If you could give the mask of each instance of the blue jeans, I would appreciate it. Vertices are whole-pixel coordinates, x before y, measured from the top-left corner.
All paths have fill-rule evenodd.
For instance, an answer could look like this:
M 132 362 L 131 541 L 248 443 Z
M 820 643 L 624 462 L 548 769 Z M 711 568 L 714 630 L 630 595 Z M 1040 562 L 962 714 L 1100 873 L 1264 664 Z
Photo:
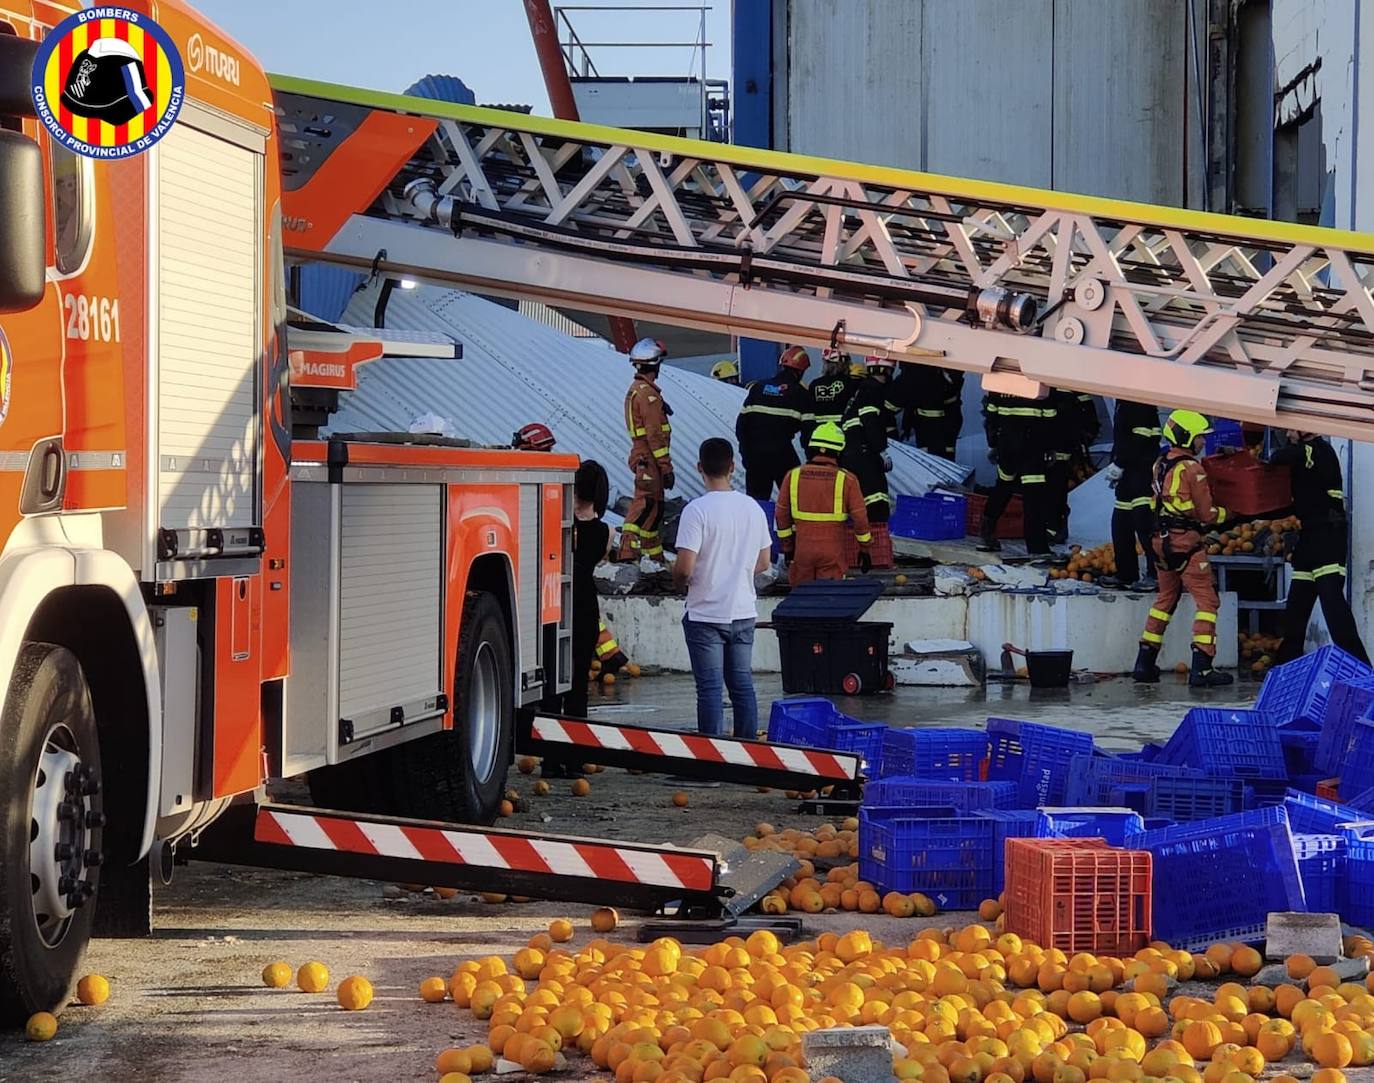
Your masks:
M 698 731 L 705 735 L 724 735 L 722 688 L 728 687 L 733 713 L 734 737 L 755 740 L 758 730 L 758 711 L 751 670 L 755 625 L 755 619 L 737 620 L 730 624 L 718 624 L 694 621 L 684 615 L 683 626 L 696 687 Z

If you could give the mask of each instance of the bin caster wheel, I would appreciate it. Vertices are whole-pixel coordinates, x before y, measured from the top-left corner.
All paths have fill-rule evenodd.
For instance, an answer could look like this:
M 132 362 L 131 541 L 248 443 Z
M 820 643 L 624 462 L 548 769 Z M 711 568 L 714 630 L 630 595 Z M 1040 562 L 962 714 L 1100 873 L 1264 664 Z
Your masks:
M 895 675 L 891 672 L 885 673 L 883 685 L 884 691 L 890 692 L 895 689 Z
M 846 675 L 842 680 L 842 687 L 844 692 L 848 695 L 858 695 L 862 689 L 862 682 L 860 678 L 857 674 L 851 673 Z

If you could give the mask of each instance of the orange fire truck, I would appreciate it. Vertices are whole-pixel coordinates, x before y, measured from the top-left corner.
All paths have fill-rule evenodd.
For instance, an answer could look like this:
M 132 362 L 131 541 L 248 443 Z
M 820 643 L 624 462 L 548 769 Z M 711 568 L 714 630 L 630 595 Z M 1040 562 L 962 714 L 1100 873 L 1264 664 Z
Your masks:
M 559 717 L 540 705 L 569 686 L 569 486 L 575 459 L 402 434 L 320 434 L 360 366 L 390 353 L 455 357 L 457 344 L 386 330 L 328 325 L 288 306 L 296 265 L 320 260 L 372 273 L 811 345 L 834 344 L 977 373 L 986 388 L 1035 397 L 1051 386 L 1212 411 L 1260 423 L 1355 436 L 1374 432 L 1374 246 L 1367 235 L 1134 204 L 605 128 L 266 76 L 247 53 L 179 0 L 137 0 L 187 60 L 183 111 L 157 145 L 135 157 L 99 162 L 67 152 L 36 119 L 29 79 L 39 41 L 73 9 L 47 0 L 0 1 L 0 1019 L 62 1006 L 90 934 L 135 935 L 149 928 L 149 869 L 183 857 L 731 916 L 747 906 L 759 886 L 737 891 L 718 853 L 489 828 L 513 750 L 778 787 L 856 792 L 860 756 Z M 305 775 L 319 809 L 273 804 L 266 794 L 272 780 Z

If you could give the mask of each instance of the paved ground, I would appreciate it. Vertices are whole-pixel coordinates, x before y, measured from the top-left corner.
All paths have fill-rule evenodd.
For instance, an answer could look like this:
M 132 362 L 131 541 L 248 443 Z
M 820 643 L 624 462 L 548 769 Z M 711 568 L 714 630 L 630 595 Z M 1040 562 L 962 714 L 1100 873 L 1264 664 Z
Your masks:
M 422 977 L 448 974 L 462 958 L 489 953 L 509 954 L 557 915 L 576 920 L 579 940 L 587 938 L 590 907 L 547 903 L 488 905 L 468 898 L 386 901 L 379 884 L 192 864 L 156 895 L 156 935 L 149 941 L 97 941 L 90 951 L 88 968 L 110 977 L 114 994 L 101 1009 L 73 1008 L 63 1016 L 59 1038 L 45 1045 L 30 1045 L 11 1035 L 0 1036 L 0 1081 L 85 1079 L 206 1082 L 306 1079 L 361 1080 L 432 1080 L 432 1057 L 449 1043 L 478 1041 L 486 1030 L 451 1005 L 424 1005 L 415 994 Z M 739 838 L 761 820 L 804 826 L 784 796 L 738 787 L 692 790 L 688 809 L 671 807 L 672 788 L 655 779 L 610 771 L 592 777 L 591 795 L 573 799 L 564 781 L 506 824 L 570 834 L 684 843 L 709 830 Z M 904 689 L 896 696 L 844 702 L 840 707 L 859 718 L 911 724 L 975 723 L 990 714 L 1048 721 L 1091 731 L 1116 748 L 1167 735 L 1193 697 L 1179 681 L 1145 690 L 1117 680 L 1047 695 L 1021 687 L 995 688 L 987 694 Z M 626 681 L 592 700 L 597 716 L 686 724 L 694 709 L 691 678 L 672 676 Z M 353 973 L 367 975 L 377 987 L 377 999 L 366 1013 L 338 1011 L 332 996 L 265 990 L 258 978 L 263 965 L 278 958 L 297 966 L 314 958 L 327 964 L 336 980 Z M 915 935 L 919 922 L 864 918 L 876 934 L 894 940 Z M 851 927 L 855 916 L 842 914 L 812 920 L 815 929 Z M 758 689 L 765 707 L 780 690 L 766 677 Z M 529 794 L 533 779 L 512 772 L 512 784 Z M 1254 686 L 1244 686 L 1220 702 L 1239 702 Z

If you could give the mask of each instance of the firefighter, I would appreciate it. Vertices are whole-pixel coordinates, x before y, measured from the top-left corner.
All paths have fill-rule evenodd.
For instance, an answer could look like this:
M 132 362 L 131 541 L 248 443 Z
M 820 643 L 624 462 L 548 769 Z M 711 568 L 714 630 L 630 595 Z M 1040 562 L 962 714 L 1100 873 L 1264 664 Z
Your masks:
M 890 379 L 897 363 L 891 358 L 869 355 L 864 362 L 866 375 L 846 405 L 842 425 L 845 441 L 842 462 L 846 470 L 856 475 L 863 494 L 870 524 L 887 524 L 892 502 L 888 487 L 887 474 L 893 467 L 887 448 L 892 415 L 887 403 Z
M 903 438 L 914 435 L 917 446 L 930 453 L 951 460 L 955 457 L 957 440 L 962 424 L 962 373 L 924 364 L 907 364 L 893 383 L 889 401 L 894 413 L 900 414 L 899 431 Z
M 1111 533 L 1116 571 L 1115 576 L 1102 578 L 1103 586 L 1127 586 L 1135 590 L 1154 589 L 1152 550 L 1155 533 L 1152 475 L 1154 463 L 1158 459 L 1162 434 L 1157 406 L 1118 400 L 1113 419 L 1113 445 L 1110 463 L 1106 471 L 1108 483 L 1115 491 L 1115 502 L 1111 520 Z M 1141 575 L 1136 550 L 1137 540 L 1146 558 L 1145 575 Z
M 1165 633 L 1184 589 L 1192 596 L 1196 607 L 1193 626 L 1192 663 L 1188 684 L 1192 687 L 1229 686 L 1234 678 L 1214 669 L 1219 598 L 1203 536 L 1209 527 L 1227 522 L 1227 510 L 1214 504 L 1205 471 L 1198 459 L 1204 435 L 1211 430 L 1207 417 L 1190 410 L 1174 410 L 1162 427 L 1167 449 L 1153 467 L 1153 493 L 1158 513 L 1158 529 L 1152 549 L 1158 574 L 1158 591 L 1143 631 L 1132 677 L 1139 683 L 1155 683 L 1161 674 L 1157 663 Z
M 809 390 L 811 403 L 803 424 L 803 441 L 809 448 L 811 435 L 817 426 L 827 423 L 838 425 L 842 423 L 845 408 L 862 380 L 862 376 L 855 377 L 850 370 L 850 356 L 833 347 L 827 347 L 822 354 L 823 373 L 811 383 Z
M 845 555 L 847 538 L 851 530 L 859 546 L 858 564 L 863 572 L 871 570 L 872 562 L 869 550 L 872 539 L 863 493 L 855 476 L 839 467 L 838 460 L 847 442 L 842 428 L 827 421 L 814 429 L 808 442 L 810 453 L 808 463 L 790 470 L 779 489 L 775 518 L 777 533 L 789 562 L 789 579 L 792 585 L 817 579 L 843 579 L 847 571 Z
M 1291 557 L 1292 573 L 1284 614 L 1283 639 L 1274 661 L 1279 664 L 1296 659 L 1304 649 L 1308 621 L 1318 599 L 1333 644 L 1366 664 L 1370 663 L 1345 594 L 1348 533 L 1341 467 L 1336 453 L 1327 440 L 1313 433 L 1288 430 L 1289 443 L 1269 457 L 1270 464 L 1290 467 L 1293 510 L 1301 523 L 1299 538 Z
M 634 495 L 625 517 L 618 554 L 618 560 L 629 561 L 645 558 L 662 563 L 663 550 L 659 532 L 662 518 L 665 491 L 675 488 L 675 478 L 671 455 L 671 408 L 664 399 L 656 381 L 667 352 L 661 341 L 643 337 L 632 347 L 629 358 L 636 371 L 624 402 L 625 420 L 631 443 L 628 465 L 634 473 Z
M 1067 541 L 1069 517 L 1069 483 L 1076 466 L 1089 463 L 1088 449 L 1100 433 L 1100 423 L 1092 395 L 1052 388 L 1049 398 L 1056 410 L 1047 473 L 1047 528 L 1052 542 L 1061 544 Z
M 745 470 L 746 493 L 757 500 L 771 500 L 775 488 L 790 469 L 800 463 L 793 443 L 810 409 L 810 399 L 801 379 L 811 363 L 804 347 L 793 346 L 784 350 L 779 360 L 779 370 L 773 378 L 750 382 L 744 404 L 737 418 L 736 435 L 740 454 Z
M 555 446 L 555 439 L 549 427 L 541 423 L 531 423 L 524 426 L 513 434 L 511 445 L 514 450 L 543 451 L 552 451 Z
M 728 359 L 722 359 L 715 364 L 710 371 L 711 378 L 718 381 L 738 387 L 741 383 L 739 368 L 735 361 Z
M 1032 558 L 1041 559 L 1050 556 L 1047 522 L 1048 454 L 1058 413 L 1051 399 L 1032 400 L 1002 393 L 990 393 L 984 397 L 983 409 L 990 459 L 997 466 L 997 482 L 985 505 L 981 527 L 980 552 L 998 552 L 1002 547 L 995 537 L 997 523 L 1014 493 L 1020 491 L 1023 503 L 1023 529 L 1027 552 Z

